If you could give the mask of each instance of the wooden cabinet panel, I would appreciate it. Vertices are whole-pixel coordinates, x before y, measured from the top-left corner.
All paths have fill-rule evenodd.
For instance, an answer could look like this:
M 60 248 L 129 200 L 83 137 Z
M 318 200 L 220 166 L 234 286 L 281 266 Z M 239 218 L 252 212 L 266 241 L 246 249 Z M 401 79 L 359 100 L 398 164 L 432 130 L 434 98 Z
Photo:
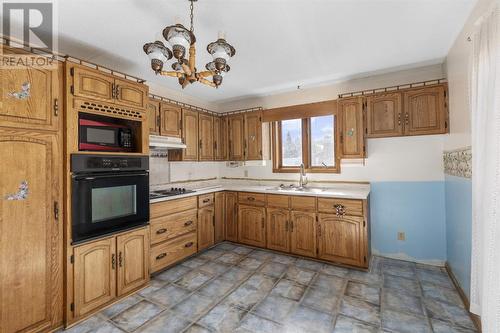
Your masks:
M 0 309 L 0 332 L 43 331 L 60 324 L 62 320 L 63 280 L 62 253 L 62 217 L 57 221 L 54 215 L 54 206 L 57 201 L 62 206 L 62 192 L 61 147 L 57 134 L 39 134 L 21 130 L 0 128 L 0 155 L 2 160 L 0 164 Z
M 114 78 L 110 75 L 105 74 L 96 70 L 81 66 L 75 65 L 72 67 L 73 83 L 73 96 L 82 97 L 109 102 L 114 102 Z
M 361 266 L 364 264 L 364 253 L 363 249 L 364 245 L 363 228 L 364 228 L 363 217 L 346 216 L 340 217 L 330 214 L 319 214 L 318 233 L 319 233 L 318 242 L 318 258 L 350 265 Z
M 363 118 L 363 101 L 361 97 L 355 97 L 353 98 L 339 99 L 338 106 L 342 121 L 341 120 L 342 127 L 340 137 L 341 135 L 341 140 L 340 144 L 341 150 L 341 158 L 363 158 L 365 155 L 365 150 Z
M 287 209 L 280 209 L 268 208 L 267 211 L 266 232 L 267 234 L 267 248 L 280 251 L 286 252 L 290 252 L 290 241 L 289 226 L 290 214 Z
M 182 150 L 182 160 L 187 161 L 198 161 L 198 151 L 199 147 L 198 136 L 198 112 L 185 109 L 182 109 L 182 135 L 184 142 L 187 146 L 186 148 Z
M 117 259 L 118 263 L 117 280 L 117 296 L 123 295 L 143 285 L 149 281 L 149 244 L 148 229 L 145 228 L 117 236 Z
M 214 193 L 207 193 L 209 194 L 199 195 L 198 198 L 198 208 L 202 208 L 208 206 L 212 206 L 214 203 Z
M 363 216 L 363 200 L 348 199 L 326 198 L 318 198 L 318 212 L 331 213 L 336 214 L 338 210 L 340 215 L 348 215 Z
M 239 192 L 238 192 L 238 200 L 240 204 L 252 205 L 259 206 L 265 206 L 266 204 L 266 195 L 262 193 Z
M 213 245 L 214 243 L 214 206 L 209 206 L 211 207 L 206 207 L 198 210 L 198 251 L 204 249 Z
M 245 159 L 244 142 L 244 133 L 245 135 L 244 127 L 244 118 L 243 114 L 237 114 L 228 116 L 228 134 L 229 160 L 236 161 Z
M 316 197 L 296 196 L 291 196 L 291 210 L 310 211 L 316 211 Z
M 156 272 L 197 252 L 197 236 L 196 232 L 193 232 L 164 243 L 151 247 L 150 258 L 150 267 L 151 273 Z
M 150 206 L 150 218 L 153 219 L 162 216 L 197 208 L 197 199 L 196 195 L 191 197 L 184 198 L 153 203 Z
M 190 232 L 196 231 L 197 225 L 197 210 L 195 209 L 175 214 L 163 216 L 151 220 L 151 225 L 150 229 L 151 233 L 151 244 L 157 244 Z
M 225 195 L 225 239 L 230 241 L 234 241 L 234 242 L 238 241 L 238 214 L 237 210 L 238 200 L 238 196 L 237 192 L 226 192 Z
M 177 137 L 181 137 L 182 127 L 182 109 L 178 106 L 163 102 L 162 102 L 160 106 L 160 133 L 162 136 Z
M 199 160 L 214 160 L 214 146 L 213 123 L 213 116 L 205 113 L 200 113 L 199 116 Z
M 290 197 L 285 195 L 268 194 L 267 197 L 267 206 L 270 207 L 285 208 L 289 208 L 290 204 Z
M 160 102 L 152 99 L 150 99 L 147 105 L 148 117 L 149 130 L 149 134 L 154 135 L 159 135 L 160 133 Z
M 75 316 L 79 317 L 113 300 L 116 295 L 116 267 L 117 263 L 115 237 L 94 242 L 74 248 L 74 271 Z
M 291 218 L 290 230 L 291 234 L 291 252 L 296 254 L 313 257 L 316 257 L 316 213 L 297 211 L 291 211 Z
M 242 205 L 240 203 L 238 211 L 238 241 L 242 243 L 256 246 L 265 247 L 266 243 L 265 226 L 265 207 L 257 207 Z
M 115 78 L 114 82 L 116 91 L 115 99 L 115 103 L 128 106 L 132 106 L 140 108 L 145 108 L 147 103 L 149 90 L 147 85 L 123 79 Z
M 262 112 L 260 111 L 255 112 L 251 112 L 245 113 L 245 125 L 244 127 L 245 131 L 244 146 L 245 156 L 245 160 L 262 160 Z
M 214 213 L 215 217 L 214 234 L 214 243 L 218 243 L 224 240 L 225 237 L 224 232 L 225 200 L 225 194 L 226 193 L 222 192 L 215 193 Z
M 366 98 L 366 136 L 369 138 L 390 137 L 403 135 L 403 125 L 402 94 L 398 92 L 398 93 L 377 94 Z
M 414 89 L 404 92 L 405 126 L 405 135 L 439 134 L 447 132 L 447 117 L 446 96 L 446 89 L 444 85 L 422 88 L 420 89 Z
M 227 117 L 214 117 L 214 160 L 227 160 L 228 156 L 227 155 L 227 140 L 228 142 L 227 135 Z

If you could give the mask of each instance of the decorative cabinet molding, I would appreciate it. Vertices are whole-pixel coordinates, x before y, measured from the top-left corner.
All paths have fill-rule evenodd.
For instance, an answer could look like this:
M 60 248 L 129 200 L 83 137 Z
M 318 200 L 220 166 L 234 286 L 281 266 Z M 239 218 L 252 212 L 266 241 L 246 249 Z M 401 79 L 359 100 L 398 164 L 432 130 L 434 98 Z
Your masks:
M 450 175 L 466 178 L 472 178 L 472 155 L 470 146 L 465 148 L 455 149 L 457 150 L 447 151 L 443 152 L 444 169 L 444 173 Z

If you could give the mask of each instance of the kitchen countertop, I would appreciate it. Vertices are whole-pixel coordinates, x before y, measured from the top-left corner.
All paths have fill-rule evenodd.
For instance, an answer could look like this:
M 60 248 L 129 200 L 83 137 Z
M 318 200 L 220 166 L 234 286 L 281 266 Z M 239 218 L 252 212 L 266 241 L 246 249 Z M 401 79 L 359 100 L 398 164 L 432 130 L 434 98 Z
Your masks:
M 205 194 L 223 191 L 231 191 L 248 192 L 272 194 L 289 195 L 303 196 L 324 197 L 351 199 L 367 199 L 370 192 L 370 184 L 344 184 L 333 185 L 329 187 L 320 187 L 306 186 L 306 188 L 315 189 L 321 189 L 320 191 L 308 192 L 288 190 L 278 190 L 277 186 L 269 185 L 263 185 L 225 184 L 201 187 L 197 188 L 193 187 L 194 193 L 189 193 L 181 195 L 152 199 L 149 203 L 154 203 Z

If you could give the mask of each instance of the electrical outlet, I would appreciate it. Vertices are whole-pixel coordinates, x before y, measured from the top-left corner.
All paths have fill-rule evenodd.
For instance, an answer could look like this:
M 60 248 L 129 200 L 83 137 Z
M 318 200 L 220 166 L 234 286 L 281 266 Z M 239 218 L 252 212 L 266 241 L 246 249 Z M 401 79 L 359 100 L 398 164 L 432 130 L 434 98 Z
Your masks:
M 244 170 L 244 177 L 248 177 L 248 170 Z
M 398 240 L 403 241 L 405 241 L 405 232 L 398 232 L 397 236 Z

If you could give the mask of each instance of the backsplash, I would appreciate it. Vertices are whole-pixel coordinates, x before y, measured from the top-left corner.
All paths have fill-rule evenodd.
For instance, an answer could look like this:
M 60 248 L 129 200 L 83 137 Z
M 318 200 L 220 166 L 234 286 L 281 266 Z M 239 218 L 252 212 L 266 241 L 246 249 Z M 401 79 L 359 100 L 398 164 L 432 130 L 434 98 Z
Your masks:
M 466 147 L 462 148 L 443 152 L 444 172 L 445 174 L 459 177 L 468 178 L 472 178 L 472 158 L 471 147 Z

